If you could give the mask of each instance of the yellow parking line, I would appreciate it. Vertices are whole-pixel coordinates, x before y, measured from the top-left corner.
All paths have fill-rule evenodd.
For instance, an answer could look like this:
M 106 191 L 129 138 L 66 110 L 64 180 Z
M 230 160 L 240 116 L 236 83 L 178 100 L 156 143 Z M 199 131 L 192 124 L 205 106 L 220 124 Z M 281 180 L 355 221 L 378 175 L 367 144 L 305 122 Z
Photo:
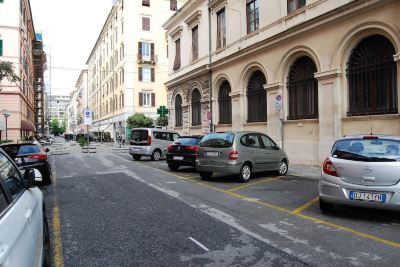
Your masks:
M 306 209 L 315 203 L 319 200 L 319 196 L 318 196 L 314 198 L 308 202 L 303 205 L 302 205 L 294 210 L 293 209 L 293 213 L 299 213 Z
M 310 216 L 301 214 L 300 212 L 295 212 L 297 209 L 293 211 L 282 207 L 258 200 L 253 202 L 254 203 L 283 212 L 317 223 L 322 224 L 346 232 L 351 233 L 357 236 L 372 240 L 381 243 L 397 248 L 400 248 L 400 243 L 398 243 L 388 240 L 372 235 L 362 232 L 356 230 L 351 228 L 339 225 Z M 248 199 L 248 197 L 244 195 L 236 193 L 229 190 L 224 190 L 199 181 L 187 179 L 185 177 L 173 174 L 153 167 L 152 168 L 160 171 L 169 175 L 171 175 L 183 180 L 188 180 L 200 185 L 214 190 L 220 192 L 227 194 L 237 199 L 244 200 Z
M 63 267 L 64 265 L 63 254 L 62 249 L 61 234 L 60 217 L 58 204 L 57 200 L 53 208 L 53 216 L 52 221 L 54 240 L 54 262 L 56 267 Z
M 276 180 L 282 177 L 283 176 L 278 176 L 280 177 L 275 177 L 262 180 L 255 182 L 251 182 L 244 185 L 233 188 L 232 188 L 226 191 L 230 191 L 230 192 L 245 188 L 255 185 L 271 181 Z

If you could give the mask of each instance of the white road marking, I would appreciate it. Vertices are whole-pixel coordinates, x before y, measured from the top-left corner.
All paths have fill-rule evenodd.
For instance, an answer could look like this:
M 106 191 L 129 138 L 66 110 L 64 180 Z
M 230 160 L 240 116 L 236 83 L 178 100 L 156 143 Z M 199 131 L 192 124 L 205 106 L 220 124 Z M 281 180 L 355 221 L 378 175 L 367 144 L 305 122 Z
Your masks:
M 210 250 L 202 244 L 193 238 L 192 237 L 188 237 L 189 239 L 195 243 L 200 247 L 207 252 L 211 251 Z

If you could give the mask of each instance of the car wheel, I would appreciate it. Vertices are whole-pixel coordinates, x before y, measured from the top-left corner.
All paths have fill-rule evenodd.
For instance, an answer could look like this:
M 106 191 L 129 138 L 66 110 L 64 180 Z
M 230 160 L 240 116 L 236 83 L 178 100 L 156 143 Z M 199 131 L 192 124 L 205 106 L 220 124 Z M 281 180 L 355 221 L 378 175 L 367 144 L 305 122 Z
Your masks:
M 45 215 L 45 210 L 43 210 L 43 267 L 50 267 L 51 265 L 50 258 L 51 260 L 50 249 L 50 236 L 48 223 L 46 213 Z
M 161 153 L 160 150 L 156 149 L 156 151 L 155 149 L 151 156 L 151 159 L 154 161 L 159 161 L 161 157 Z
M 246 163 L 244 163 L 240 170 L 239 177 L 240 182 L 246 183 L 247 182 L 248 182 L 251 177 L 251 168 L 250 164 Z
M 132 155 L 133 159 L 137 161 L 141 159 L 141 156 L 139 155 Z
M 202 180 L 207 180 L 211 178 L 213 173 L 211 172 L 200 172 L 200 176 Z
M 288 164 L 286 160 L 282 160 L 279 165 L 279 167 L 278 172 L 277 170 L 278 175 L 285 176 L 287 174 L 288 170 Z
M 320 198 L 319 199 L 319 204 L 320 208 L 323 213 L 330 213 L 334 211 L 334 205 L 333 203 L 329 203 L 325 201 Z
M 169 169 L 172 171 L 177 171 L 179 169 L 179 165 L 173 164 L 168 164 Z

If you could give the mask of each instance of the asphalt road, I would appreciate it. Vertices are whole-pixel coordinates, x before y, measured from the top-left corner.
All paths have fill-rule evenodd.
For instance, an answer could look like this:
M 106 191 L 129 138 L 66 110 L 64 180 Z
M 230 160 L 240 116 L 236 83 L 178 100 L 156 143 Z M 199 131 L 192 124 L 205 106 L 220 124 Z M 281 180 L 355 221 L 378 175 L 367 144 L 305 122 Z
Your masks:
M 292 266 L 304 265 L 339 266 L 397 266 L 400 253 L 400 216 L 396 213 L 344 208 L 331 215 L 322 215 L 315 200 L 317 192 L 317 180 L 293 176 L 279 177 L 269 173 L 260 174 L 247 184 L 241 184 L 232 177 L 220 175 L 209 181 L 201 181 L 195 170 L 189 168 L 174 172 L 169 171 L 164 161 L 152 162 L 146 159 L 135 163 L 127 153 L 115 153 L 108 147 L 98 147 L 96 154 L 83 154 L 76 148 L 71 148 L 71 154 L 52 156 L 55 172 L 53 185 L 45 190 L 47 210 L 51 223 L 53 247 L 53 260 L 56 266 Z

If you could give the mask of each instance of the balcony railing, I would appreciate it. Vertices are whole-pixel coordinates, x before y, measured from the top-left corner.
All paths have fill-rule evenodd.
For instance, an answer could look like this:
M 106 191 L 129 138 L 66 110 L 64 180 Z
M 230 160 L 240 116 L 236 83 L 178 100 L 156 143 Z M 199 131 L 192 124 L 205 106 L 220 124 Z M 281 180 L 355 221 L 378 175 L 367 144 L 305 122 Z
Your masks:
M 137 59 L 138 63 L 149 63 L 154 64 L 156 63 L 158 59 L 157 55 L 149 55 L 137 54 Z

